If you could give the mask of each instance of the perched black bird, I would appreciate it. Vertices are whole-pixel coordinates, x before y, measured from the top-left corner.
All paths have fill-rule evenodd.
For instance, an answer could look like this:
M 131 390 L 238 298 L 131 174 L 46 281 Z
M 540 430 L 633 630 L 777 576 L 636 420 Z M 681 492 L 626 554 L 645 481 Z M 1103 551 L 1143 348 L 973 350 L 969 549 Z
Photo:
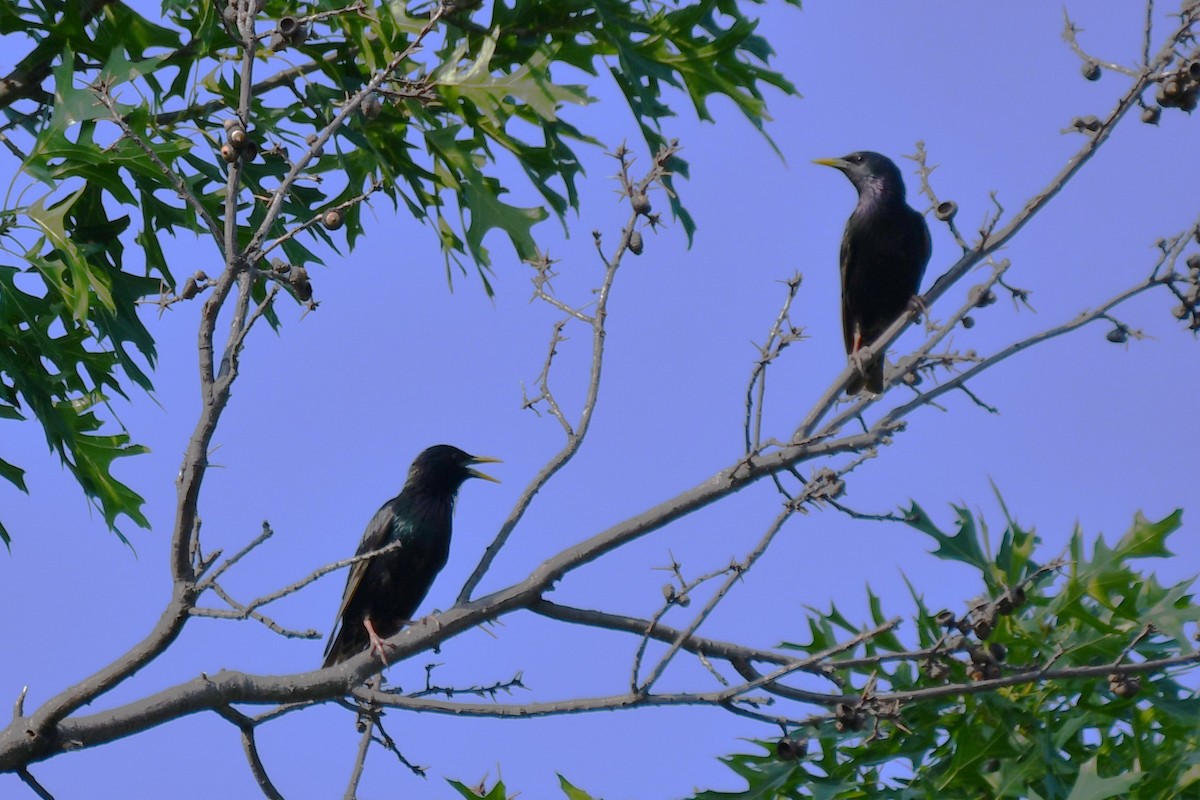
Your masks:
M 401 493 L 381 507 L 369 523 L 355 555 L 370 553 L 398 541 L 404 543 L 393 550 L 352 565 L 337 618 L 341 625 L 336 626 L 325 652 L 323 667 L 333 666 L 358 654 L 369 647 L 385 659 L 383 640 L 396 634 L 412 617 L 448 558 L 451 536 L 453 508 L 459 487 L 469 478 L 496 479 L 472 468 L 476 464 L 500 461 L 496 458 L 473 456 L 451 445 L 436 445 L 425 450 L 413 461 Z
M 858 190 L 858 203 L 846 225 L 840 251 L 843 332 L 846 351 L 863 375 L 847 387 L 847 394 L 858 394 L 864 387 L 875 394 L 883 391 L 884 353 L 878 353 L 866 364 L 858 358 L 859 349 L 874 343 L 901 314 L 910 309 L 919 308 L 919 288 L 931 251 L 930 233 L 923 216 L 906 204 L 904 184 L 899 169 L 889 158 L 875 152 L 856 152 L 842 158 L 822 159 L 813 162 L 840 169 Z

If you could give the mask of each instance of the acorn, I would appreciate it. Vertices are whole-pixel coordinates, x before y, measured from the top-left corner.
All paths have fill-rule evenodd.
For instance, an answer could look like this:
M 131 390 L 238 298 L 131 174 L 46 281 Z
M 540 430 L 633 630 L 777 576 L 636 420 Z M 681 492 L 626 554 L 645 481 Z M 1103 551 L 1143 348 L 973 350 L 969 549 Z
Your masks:
M 322 218 L 322 223 L 327 230 L 338 230 L 344 225 L 344 216 L 341 210 L 333 209 L 325 213 Z
M 241 121 L 235 118 L 231 118 L 229 119 L 225 119 L 222 123 L 223 127 L 227 132 L 235 126 L 239 127 L 243 127 Z
M 244 160 L 248 162 L 254 160 L 259 155 L 259 147 L 257 143 L 251 139 L 248 139 L 240 149 L 240 152 Z
M 1187 258 L 1185 263 L 1191 272 L 1200 273 L 1200 254 L 1192 254 Z
M 993 642 L 989 644 L 988 649 L 990 656 L 997 662 L 1005 662 L 1007 655 L 1007 650 L 1005 646 L 997 642 Z
M 954 613 L 949 610 L 942 610 L 935 615 L 935 621 L 939 626 L 947 628 L 955 627 L 957 623 L 957 619 Z
M 1174 317 L 1179 320 L 1184 320 L 1189 316 L 1190 310 L 1187 305 L 1182 304 L 1175 307 L 1172 312 Z
M 953 201 L 945 201 L 936 206 L 935 213 L 936 218 L 942 221 L 948 221 L 954 218 L 957 212 L 958 208 L 957 204 Z
M 646 194 L 640 191 L 635 191 L 631 198 L 631 205 L 636 214 L 644 215 L 649 214 L 651 208 L 651 204 Z
M 290 16 L 285 16 L 279 19 L 277 28 L 278 34 L 288 43 L 292 45 L 297 45 L 301 44 L 306 40 L 308 33 L 307 26 L 294 17 Z
M 1132 698 L 1140 692 L 1141 684 L 1141 677 L 1136 675 L 1124 675 L 1117 673 L 1109 675 L 1109 688 L 1116 696 L 1126 699 Z
M 237 161 L 238 157 L 238 151 L 230 144 L 226 143 L 220 147 L 220 155 L 224 161 L 231 164 Z
M 319 137 L 315 134 L 309 134 L 306 138 L 306 142 L 311 149 L 314 146 L 318 140 Z M 320 158 L 324 153 L 323 147 L 318 147 L 313 150 L 312 155 L 315 158 Z
M 295 290 L 297 296 L 301 301 L 306 302 L 312 298 L 312 288 L 309 280 L 307 270 L 302 266 L 292 265 L 288 279 Z
M 862 716 L 848 705 L 844 703 L 838 703 L 835 709 L 835 728 L 840 732 L 861 730 L 863 724 Z
M 1196 86 L 1192 86 L 1180 95 L 1177 105 L 1181 110 L 1190 113 L 1195 110 L 1200 102 L 1200 94 Z
M 1200 60 L 1193 60 L 1186 65 L 1182 71 L 1191 81 L 1195 82 L 1200 81 Z
M 673 601 L 676 597 L 676 589 L 673 583 L 665 583 L 662 588 L 662 592 L 664 600 L 669 603 Z
M 629 235 L 628 249 L 635 255 L 640 255 L 643 251 L 644 244 L 643 242 L 643 238 L 640 232 L 635 230 Z
M 936 681 L 943 681 L 949 676 L 949 667 L 941 661 L 927 660 L 923 665 L 923 670 L 930 679 Z
M 1164 82 L 1161 87 L 1161 92 L 1164 97 L 1170 101 L 1175 102 L 1183 92 L 1183 87 L 1177 79 L 1171 78 Z
M 235 147 L 240 149 L 245 146 L 248 140 L 246 131 L 240 123 L 227 127 L 227 137 L 230 143 Z
M 685 608 L 690 605 L 690 596 L 685 593 L 681 594 L 677 597 L 677 602 L 680 607 Z
M 975 622 L 972 629 L 976 636 L 981 640 L 985 640 L 990 637 L 994 628 L 993 623 L 986 619 L 980 619 Z
M 197 270 L 194 274 L 195 280 L 199 282 L 208 282 L 208 277 L 203 270 Z
M 1108 332 L 1106 337 L 1109 342 L 1116 344 L 1122 344 L 1128 342 L 1128 330 L 1123 326 L 1117 326 Z
M 378 118 L 382 110 L 382 104 L 378 94 L 372 93 L 363 98 L 360 107 L 360 112 L 365 119 L 372 120 Z
M 1081 68 L 1081 73 L 1086 80 L 1091 81 L 1097 81 L 1101 76 L 1101 68 L 1096 62 L 1089 60 L 1084 62 Z
M 970 329 L 974 327 L 975 321 L 971 316 L 965 316 L 961 321 L 962 326 L 966 329 Z
M 181 299 L 188 300 L 194 298 L 199 290 L 197 282 L 193 276 L 189 276 L 186 280 L 179 294 Z
M 976 302 L 976 307 L 981 308 L 989 306 L 997 301 L 997 295 L 990 289 L 982 294 Z
M 1157 125 L 1159 122 L 1161 114 L 1161 110 L 1159 106 L 1154 105 L 1145 107 L 1142 111 L 1141 116 L 1142 123 Z
M 804 758 L 807 754 L 807 749 L 809 740 L 805 737 L 801 737 L 793 738 L 785 736 L 778 741 L 775 749 L 777 758 L 782 761 L 796 761 Z
M 1092 132 L 1098 131 L 1101 126 L 1101 122 L 1099 118 L 1093 115 L 1089 115 L 1079 119 L 1078 121 L 1082 129 Z

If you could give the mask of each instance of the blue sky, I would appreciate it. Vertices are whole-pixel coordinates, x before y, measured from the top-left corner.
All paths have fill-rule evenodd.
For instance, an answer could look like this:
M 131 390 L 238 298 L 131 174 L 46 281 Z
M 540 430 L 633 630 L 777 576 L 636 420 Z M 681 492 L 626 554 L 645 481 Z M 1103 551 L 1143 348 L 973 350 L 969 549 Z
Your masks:
M 900 162 L 915 206 L 925 209 L 904 156 L 926 141 L 939 194 L 959 203 L 958 223 L 971 232 L 991 208 L 991 190 L 1010 212 L 1047 183 L 1080 142 L 1062 131 L 1074 116 L 1106 113 L 1128 84 L 1117 74 L 1089 84 L 1061 37 L 1062 9 L 1040 1 L 1004 4 L 812 2 L 802 11 L 776 4 L 763 9 L 763 28 L 803 99 L 769 95 L 779 156 L 727 101 L 712 103 L 717 125 L 699 124 L 678 95 L 679 118 L 665 130 L 682 141 L 692 174 L 679 188 L 700 229 L 690 251 L 678 225 L 647 237 L 645 254 L 625 261 L 611 300 L 605 384 L 589 440 L 574 461 L 542 492 L 482 588 L 499 589 L 561 549 L 700 482 L 739 457 L 745 381 L 783 296 L 782 280 L 798 270 L 805 278 L 792 315 L 809 338 L 789 349 L 770 377 L 767 429 L 784 437 L 844 366 L 838 310 L 837 246 L 855 194 L 845 178 L 809 161 L 872 148 Z M 352 553 L 371 513 L 398 490 L 409 462 L 423 447 L 443 441 L 505 460 L 491 471 L 503 484 L 468 483 L 460 495 L 451 560 L 421 609 L 447 608 L 527 481 L 562 444 L 557 423 L 521 409 L 521 386 L 537 379 L 555 312 L 529 300 L 531 270 L 491 237 L 497 296 L 491 301 L 468 275 L 448 293 L 433 234 L 379 202 L 361 247 L 312 271 L 320 310 L 307 316 L 284 304 L 282 335 L 256 330 L 243 356 L 243 374 L 222 424 L 202 502 L 204 546 L 236 550 L 269 519 L 276 537 L 230 573 L 226 588 L 245 599 Z M 849 477 L 846 503 L 861 511 L 883 512 L 915 500 L 948 525 L 950 503 L 963 503 L 1002 527 L 993 481 L 1014 514 L 1041 534 L 1046 559 L 1060 552 L 1074 526 L 1118 537 L 1139 509 L 1154 519 L 1185 506 L 1176 559 L 1156 566 L 1163 581 L 1185 580 L 1200 567 L 1192 505 L 1196 465 L 1188 434 L 1200 383 L 1195 340 L 1169 314 L 1174 302 L 1160 293 L 1134 301 L 1119 315 L 1148 338 L 1114 346 L 1099 325 L 1008 360 L 972 385 L 1001 414 L 989 415 L 960 394 L 915 415 L 895 443 Z M 107 534 L 30 425 L 4 424 L 4 458 L 29 468 L 30 497 L 0 485 L 0 508 L 15 539 L 11 555 L 0 555 L 0 603 L 7 654 L 0 662 L 0 699 L 29 684 L 29 708 L 116 658 L 150 629 L 168 595 L 166 557 L 178 464 L 198 408 L 194 340 L 199 304 L 181 304 L 150 324 L 161 351 L 155 394 L 115 408 L 150 454 L 120 464 L 120 474 L 145 496 L 154 531 L 131 530 L 132 551 Z M 526 798 L 554 796 L 557 772 L 607 800 L 680 796 L 696 787 L 736 789 L 739 781 L 715 760 L 774 730 L 718 711 L 677 708 L 509 722 L 391 714 L 388 728 L 410 760 L 431 767 L 429 780 L 414 778 L 382 751 L 372 751 L 360 797 L 451 797 L 444 776 L 470 783 L 499 774 Z M 1128 118 L 1101 152 L 1001 255 L 1014 261 L 1008 282 L 1032 290 L 1033 314 L 1002 299 L 953 336 L 957 347 L 987 353 L 1099 303 L 1150 271 L 1157 240 L 1195 224 L 1198 154 L 1192 119 L 1168 110 L 1157 129 Z M 901 525 L 853 522 L 832 511 L 795 518 L 701 632 L 765 647 L 805 636 L 804 607 L 836 605 L 852 620 L 865 620 L 868 584 L 893 614 L 909 611 L 904 574 L 934 607 L 959 608 L 980 589 L 967 573 L 928 555 L 929 541 Z M 636 639 L 561 627 L 516 613 L 389 671 L 390 682 L 419 689 L 430 661 L 440 684 L 488 684 L 522 672 L 528 687 L 512 701 L 610 694 L 625 688 Z M 235 728 L 207 714 L 33 767 L 34 775 L 60 797 L 257 797 Z M 568 577 L 549 599 L 648 617 L 658 605 L 669 552 L 694 576 L 746 554 L 778 511 L 778 496 L 764 484 L 702 511 Z M 278 675 L 318 666 L 322 643 L 282 640 L 256 624 L 196 620 L 169 653 L 100 702 L 107 707 L 223 667 Z M 352 715 L 331 706 L 293 715 L 259 732 L 263 758 L 285 797 L 341 796 L 357 744 Z M 586 150 L 582 211 L 569 219 L 571 239 L 551 220 L 534 231 L 559 264 L 556 287 L 564 300 L 583 300 L 601 276 L 589 231 L 599 228 L 611 248 L 628 213 L 615 199 L 614 161 Z M 1072 6 L 1084 46 L 1105 59 L 1133 65 L 1140 55 L 1143 9 L 1131 2 Z M 590 87 L 600 104 L 567 112 L 569 120 L 614 146 L 624 138 L 649 163 L 611 84 Z M 328 629 L 343 586 L 339 573 L 271 609 L 289 627 Z M 579 327 L 564 346 L 554 377 L 564 403 L 577 414 L 588 335 Z M 217 268 L 207 242 L 179 241 L 176 272 Z M 931 218 L 935 249 L 924 287 L 958 258 L 951 236 Z M 663 687 L 707 687 L 703 672 L 680 660 Z M 0 72 L 6 73 L 27 45 L 0 39 Z M 0 794 L 22 796 L 18 779 L 0 775 Z M 534 195 L 514 174 L 515 199 L 532 204 Z M 893 350 L 920 342 L 915 328 Z

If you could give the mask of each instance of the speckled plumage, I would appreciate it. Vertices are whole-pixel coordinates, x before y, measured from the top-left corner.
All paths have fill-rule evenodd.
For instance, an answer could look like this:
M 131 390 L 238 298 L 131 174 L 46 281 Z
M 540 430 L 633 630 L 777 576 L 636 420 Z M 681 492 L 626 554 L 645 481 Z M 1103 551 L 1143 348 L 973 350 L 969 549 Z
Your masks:
M 906 204 L 904 183 L 899 170 L 891 160 L 877 153 L 860 151 L 839 159 L 826 159 L 815 162 L 840 169 L 858 190 L 858 202 L 846 225 L 840 251 L 843 332 L 846 353 L 853 358 L 861 347 L 872 345 L 906 309 L 918 291 L 931 251 L 930 233 L 923 216 Z M 853 395 L 865 389 L 878 394 L 883 388 L 884 353 L 880 353 L 862 366 L 863 377 L 852 382 L 846 392 Z
M 360 653 L 372 645 L 366 623 L 370 623 L 381 640 L 394 635 L 410 621 L 449 557 L 454 505 L 459 487 L 471 477 L 496 480 L 470 467 L 475 464 L 498 461 L 493 458 L 472 456 L 450 445 L 437 445 L 422 452 L 413 462 L 401 493 L 383 505 L 370 520 L 355 555 L 360 555 L 381 549 L 396 541 L 404 542 L 399 548 L 356 563 L 351 567 L 334 631 L 327 646 L 323 666 L 330 667 Z

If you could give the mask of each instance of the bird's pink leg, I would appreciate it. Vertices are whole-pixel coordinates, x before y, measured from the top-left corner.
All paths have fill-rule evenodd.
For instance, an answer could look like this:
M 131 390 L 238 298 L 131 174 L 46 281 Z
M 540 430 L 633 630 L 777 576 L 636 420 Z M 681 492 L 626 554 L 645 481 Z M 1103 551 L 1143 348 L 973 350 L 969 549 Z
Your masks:
M 387 663 L 386 649 L 392 646 L 381 638 L 377 634 L 370 619 L 365 617 L 363 623 L 368 634 L 370 645 L 370 651 L 378 655 L 381 661 Z
M 866 373 L 867 359 L 863 356 L 861 351 L 863 346 L 861 332 L 856 330 L 853 338 L 851 350 L 849 357 L 850 363 L 857 371 L 861 377 L 866 378 Z

